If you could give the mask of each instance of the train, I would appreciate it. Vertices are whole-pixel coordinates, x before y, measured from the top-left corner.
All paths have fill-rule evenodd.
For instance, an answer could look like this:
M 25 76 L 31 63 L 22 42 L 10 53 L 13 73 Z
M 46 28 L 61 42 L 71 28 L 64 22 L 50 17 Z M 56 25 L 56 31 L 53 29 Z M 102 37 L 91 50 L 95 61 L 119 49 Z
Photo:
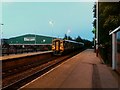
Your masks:
M 52 42 L 52 50 L 54 55 L 61 55 L 74 51 L 84 48 L 84 43 L 80 42 L 78 42 L 70 40 L 57 39 L 53 39 Z

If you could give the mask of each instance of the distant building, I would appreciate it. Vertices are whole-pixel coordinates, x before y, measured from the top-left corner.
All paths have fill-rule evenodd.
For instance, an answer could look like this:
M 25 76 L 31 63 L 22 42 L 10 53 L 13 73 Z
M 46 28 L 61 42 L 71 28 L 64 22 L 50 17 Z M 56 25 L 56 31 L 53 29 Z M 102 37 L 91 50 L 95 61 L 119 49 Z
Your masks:
M 8 43 L 8 39 L 1 39 L 1 44 Z
M 110 35 L 112 35 L 112 69 L 114 70 L 118 70 L 116 71 L 120 72 L 120 26 L 117 28 L 111 32 L 110 31 Z
M 51 45 L 52 43 L 52 37 L 44 36 L 32 34 L 28 34 L 20 36 L 17 37 L 13 37 L 8 39 L 8 44 L 11 45 Z
M 2 54 L 9 54 L 16 53 L 14 54 L 18 53 L 29 52 L 46 51 L 51 50 L 52 40 L 54 38 L 47 36 L 38 35 L 32 34 L 27 34 L 25 35 L 14 37 L 7 39 L 2 40 Z

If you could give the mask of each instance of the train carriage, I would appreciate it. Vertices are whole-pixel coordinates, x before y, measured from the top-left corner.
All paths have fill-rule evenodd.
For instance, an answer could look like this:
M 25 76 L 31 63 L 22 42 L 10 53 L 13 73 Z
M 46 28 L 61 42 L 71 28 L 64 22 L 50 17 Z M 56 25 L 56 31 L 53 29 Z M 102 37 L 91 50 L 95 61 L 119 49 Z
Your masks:
M 63 53 L 67 53 L 72 51 L 77 50 L 81 48 L 83 48 L 84 44 L 80 42 L 77 42 L 69 40 L 55 39 L 52 41 L 52 50 L 54 55 L 62 55 Z
M 59 39 L 54 39 L 52 42 L 52 48 L 53 54 L 62 54 L 62 53 L 64 50 L 63 40 Z

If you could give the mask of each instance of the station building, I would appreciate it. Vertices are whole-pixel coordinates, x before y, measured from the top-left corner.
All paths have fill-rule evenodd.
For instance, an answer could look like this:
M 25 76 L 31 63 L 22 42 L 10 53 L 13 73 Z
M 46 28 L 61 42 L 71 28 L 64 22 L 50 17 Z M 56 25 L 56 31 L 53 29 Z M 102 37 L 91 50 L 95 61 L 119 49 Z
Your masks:
M 115 70 L 117 70 L 120 74 L 120 26 L 108 34 L 112 35 L 112 69 Z

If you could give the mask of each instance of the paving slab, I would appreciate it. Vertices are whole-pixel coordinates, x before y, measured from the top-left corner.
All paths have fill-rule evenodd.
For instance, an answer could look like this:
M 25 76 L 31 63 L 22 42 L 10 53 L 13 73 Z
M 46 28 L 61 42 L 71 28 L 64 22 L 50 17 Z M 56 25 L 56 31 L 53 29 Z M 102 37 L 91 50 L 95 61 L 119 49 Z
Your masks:
M 67 60 L 58 66 L 51 70 L 45 74 L 41 76 L 35 80 L 22 87 L 21 89 L 28 88 L 118 88 L 118 83 L 116 79 L 113 76 L 106 65 L 102 64 L 102 62 L 96 55 L 92 49 L 88 49 Z
M 114 78 L 112 74 L 106 65 L 102 65 L 100 64 L 98 65 L 97 65 L 100 78 L 101 86 L 101 88 L 118 88 L 118 80 L 115 79 L 115 76 Z

